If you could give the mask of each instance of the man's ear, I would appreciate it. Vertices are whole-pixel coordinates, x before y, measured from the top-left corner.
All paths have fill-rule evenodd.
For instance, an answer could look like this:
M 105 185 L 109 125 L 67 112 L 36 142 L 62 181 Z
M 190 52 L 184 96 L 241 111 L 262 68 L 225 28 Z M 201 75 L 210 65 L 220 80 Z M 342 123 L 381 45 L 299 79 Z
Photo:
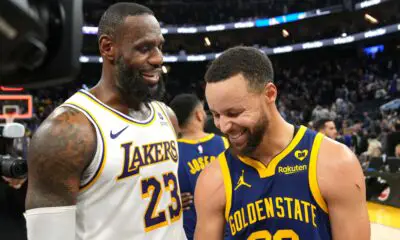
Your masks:
M 116 51 L 115 44 L 111 36 L 107 35 L 108 34 L 104 34 L 100 36 L 98 44 L 99 44 L 99 50 L 102 57 L 110 61 L 110 62 L 114 62 L 116 57 Z
M 264 90 L 264 95 L 267 103 L 271 103 L 276 101 L 277 96 L 277 92 L 278 92 L 276 87 L 274 83 L 270 82 L 269 82 L 265 85 Z
M 201 112 L 199 108 L 196 108 L 195 112 L 195 116 L 197 120 L 201 122 L 201 120 L 202 122 L 204 117 L 202 112 L 202 110 Z

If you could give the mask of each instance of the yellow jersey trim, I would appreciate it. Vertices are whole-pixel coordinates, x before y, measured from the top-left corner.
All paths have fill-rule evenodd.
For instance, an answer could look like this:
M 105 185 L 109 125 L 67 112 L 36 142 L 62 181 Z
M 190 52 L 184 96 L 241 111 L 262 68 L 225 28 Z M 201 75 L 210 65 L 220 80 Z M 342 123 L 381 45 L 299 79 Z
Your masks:
M 225 216 L 227 222 L 228 220 L 228 219 L 231 207 L 232 199 L 232 184 L 231 177 L 225 154 L 225 151 L 218 156 L 218 160 L 221 168 L 223 179 L 225 191 L 226 199 L 225 212 Z
M 87 109 L 80 105 L 75 103 L 66 103 L 61 106 L 66 106 L 70 105 L 79 109 L 86 113 L 93 121 L 98 129 L 101 137 L 101 141 L 103 145 L 103 149 L 100 162 L 100 167 L 97 168 L 95 173 L 92 177 L 87 183 L 80 187 L 79 191 L 81 192 L 86 190 L 90 188 L 99 178 L 103 172 L 106 161 L 107 148 L 106 139 L 102 130 L 95 117 L 93 117 Z
M 309 165 L 309 186 L 313 197 L 316 202 L 322 210 L 326 213 L 328 213 L 328 208 L 326 203 L 321 194 L 317 179 L 317 165 L 318 155 L 321 143 L 324 137 L 324 135 L 320 133 L 318 133 L 315 138 L 312 147 Z
M 185 138 L 178 139 L 178 142 L 190 144 L 197 144 L 205 142 L 210 140 L 216 135 L 212 133 L 213 134 L 210 134 L 204 137 L 197 140 L 189 139 L 183 139 Z
M 159 102 L 155 101 L 156 102 L 152 102 L 159 107 L 157 108 L 160 108 L 161 114 L 163 114 L 165 116 L 170 127 L 173 131 L 175 138 L 179 137 L 176 135 L 176 131 L 168 115 Z
M 229 142 L 226 137 L 222 137 L 223 142 L 224 144 L 224 148 L 227 149 L 229 148 Z
M 154 106 L 150 103 L 149 105 L 151 110 L 151 114 L 149 118 L 144 122 L 139 122 L 139 121 L 132 118 L 127 115 L 120 112 L 108 106 L 97 99 L 88 92 L 84 91 L 78 91 L 77 94 L 79 94 L 83 96 L 90 101 L 108 112 L 112 113 L 113 115 L 126 122 L 132 124 L 145 127 L 146 126 L 150 126 L 155 120 L 155 111 Z
M 261 162 L 259 161 L 246 156 L 238 156 L 239 160 L 240 160 L 244 163 L 256 169 L 259 174 L 260 178 L 264 178 L 272 176 L 275 174 L 276 167 L 283 158 L 284 158 L 296 147 L 303 137 L 307 129 L 305 126 L 300 126 L 299 130 L 298 131 L 295 136 L 286 148 L 271 160 L 269 164 L 267 166 Z

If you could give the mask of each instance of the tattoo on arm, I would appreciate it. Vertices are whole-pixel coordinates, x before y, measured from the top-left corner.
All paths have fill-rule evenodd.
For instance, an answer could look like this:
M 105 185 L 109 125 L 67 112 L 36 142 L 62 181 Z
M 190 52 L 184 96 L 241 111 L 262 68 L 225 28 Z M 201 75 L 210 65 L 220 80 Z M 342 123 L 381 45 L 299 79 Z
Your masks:
M 80 179 L 83 170 L 93 157 L 96 147 L 96 137 L 94 128 L 89 121 L 80 111 L 70 108 L 59 108 L 47 119 L 43 123 L 37 131 L 32 140 L 29 148 L 28 157 L 28 189 L 26 201 L 26 209 L 45 207 L 75 205 L 76 203 L 76 197 L 79 191 Z

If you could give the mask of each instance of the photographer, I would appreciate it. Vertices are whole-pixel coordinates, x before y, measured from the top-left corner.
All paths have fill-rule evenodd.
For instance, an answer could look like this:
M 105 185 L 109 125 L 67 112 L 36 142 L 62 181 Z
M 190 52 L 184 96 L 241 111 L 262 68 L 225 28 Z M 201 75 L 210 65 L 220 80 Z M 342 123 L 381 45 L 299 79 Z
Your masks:
M 0 173 L 1 177 L 0 182 L 0 239 L 5 239 L 22 240 L 26 239 L 26 232 L 25 221 L 23 215 L 24 210 L 25 212 L 24 203 L 27 187 L 25 174 L 18 174 L 14 171 L 15 163 L 23 163 L 24 160 L 16 160 L 18 155 L 16 149 L 13 147 L 14 143 L 15 137 L 24 133 L 24 127 L 16 122 L 11 125 L 4 125 L 0 127 Z M 15 135 L 15 131 L 10 135 L 10 131 L 6 131 L 12 127 L 19 128 L 19 134 Z M 23 171 L 26 171 L 25 167 Z
M 24 201 L 27 189 L 26 178 L 20 179 L 7 178 L 3 176 L 1 181 L 0 179 L 0 239 L 5 239 L 22 240 L 27 239 L 26 236 L 25 220 L 23 216 L 24 208 Z

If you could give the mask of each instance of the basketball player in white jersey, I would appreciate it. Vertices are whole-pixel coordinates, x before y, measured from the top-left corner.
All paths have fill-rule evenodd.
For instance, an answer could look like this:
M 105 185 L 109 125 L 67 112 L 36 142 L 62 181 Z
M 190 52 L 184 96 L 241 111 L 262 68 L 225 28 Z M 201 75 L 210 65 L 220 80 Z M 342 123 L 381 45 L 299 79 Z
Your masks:
M 103 60 L 101 81 L 89 91 L 79 91 L 52 113 L 36 132 L 31 144 L 28 159 L 29 173 L 25 215 L 29 240 L 111 240 L 152 239 L 156 240 L 173 239 L 185 239 L 182 223 L 182 206 L 177 175 L 178 150 L 175 133 L 166 106 L 156 101 L 151 101 L 164 90 L 160 76 L 163 61 L 162 48 L 164 41 L 159 24 L 151 10 L 144 6 L 132 3 L 119 3 L 109 7 L 100 20 L 98 38 L 99 49 Z

